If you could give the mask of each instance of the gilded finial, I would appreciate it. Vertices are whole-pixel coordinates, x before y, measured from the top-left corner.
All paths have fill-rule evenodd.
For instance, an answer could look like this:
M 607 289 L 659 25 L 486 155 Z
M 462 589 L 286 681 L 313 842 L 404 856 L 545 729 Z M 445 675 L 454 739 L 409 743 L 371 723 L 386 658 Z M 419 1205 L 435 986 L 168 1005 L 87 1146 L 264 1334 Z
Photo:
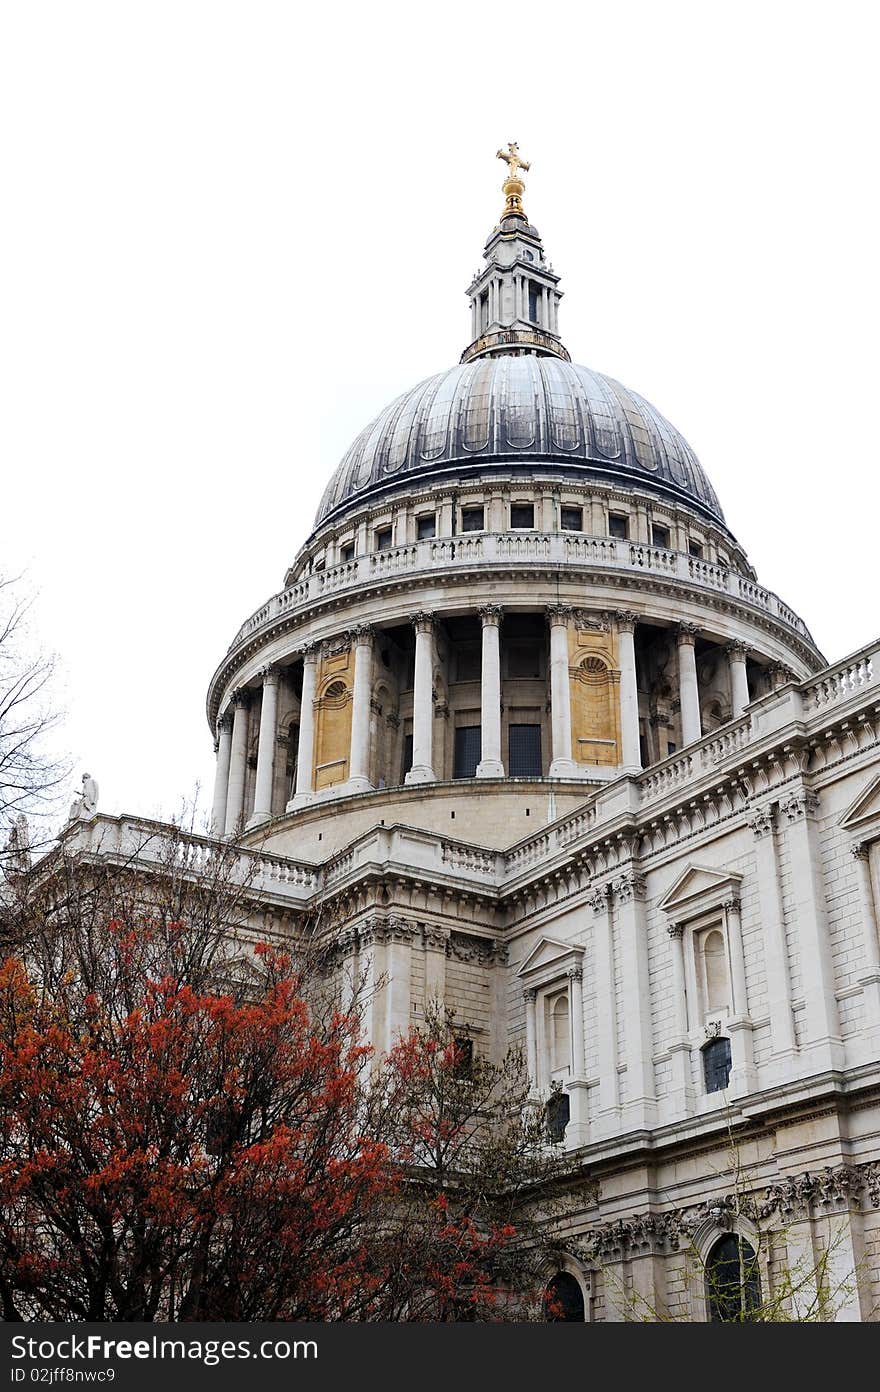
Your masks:
M 513 215 L 525 217 L 522 201 L 522 195 L 524 191 L 524 184 L 519 171 L 529 171 L 530 163 L 521 159 L 518 154 L 518 143 L 509 141 L 507 153 L 499 149 L 496 156 L 508 165 L 508 176 L 501 187 L 506 199 L 502 217 Z

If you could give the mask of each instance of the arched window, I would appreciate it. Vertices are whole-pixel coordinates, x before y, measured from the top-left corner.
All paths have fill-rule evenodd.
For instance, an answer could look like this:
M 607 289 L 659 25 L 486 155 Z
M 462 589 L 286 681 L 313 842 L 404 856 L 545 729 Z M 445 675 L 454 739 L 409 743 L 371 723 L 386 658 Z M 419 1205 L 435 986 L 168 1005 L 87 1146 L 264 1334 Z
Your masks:
M 554 1075 L 570 1068 L 571 1057 L 570 1036 L 569 1002 L 568 993 L 564 992 L 552 1001 L 550 1010 L 551 1026 L 551 1068 Z
M 729 1038 L 717 1037 L 702 1048 L 705 1086 L 707 1093 L 727 1089 L 731 1068 L 731 1051 Z
M 711 1249 L 705 1267 L 710 1320 L 724 1322 L 748 1322 L 761 1304 L 761 1282 L 756 1253 L 748 1242 L 737 1234 L 729 1233 L 718 1240 Z
M 585 1322 L 585 1308 L 583 1292 L 578 1282 L 570 1272 L 562 1271 L 556 1274 L 549 1283 L 545 1290 L 546 1318 L 548 1322 Z
M 720 929 L 713 929 L 703 936 L 702 947 L 707 1009 L 712 1010 L 723 1009 L 728 1003 L 728 986 L 726 956 L 724 938 Z

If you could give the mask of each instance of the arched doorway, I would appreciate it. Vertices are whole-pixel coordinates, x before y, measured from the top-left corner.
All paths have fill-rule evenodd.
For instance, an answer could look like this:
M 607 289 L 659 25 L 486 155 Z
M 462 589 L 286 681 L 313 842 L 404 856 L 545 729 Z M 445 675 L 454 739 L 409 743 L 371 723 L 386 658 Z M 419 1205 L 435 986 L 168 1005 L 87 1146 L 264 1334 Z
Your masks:
M 570 1272 L 562 1271 L 556 1274 L 547 1285 L 545 1295 L 548 1322 L 585 1322 L 585 1307 L 583 1293 L 579 1283 Z

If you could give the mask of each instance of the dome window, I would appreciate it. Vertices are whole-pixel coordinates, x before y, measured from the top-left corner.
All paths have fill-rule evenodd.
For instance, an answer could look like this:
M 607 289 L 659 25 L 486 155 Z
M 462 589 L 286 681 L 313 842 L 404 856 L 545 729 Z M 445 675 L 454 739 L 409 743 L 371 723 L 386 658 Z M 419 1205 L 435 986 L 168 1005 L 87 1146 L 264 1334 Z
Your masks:
M 610 537 L 624 540 L 628 538 L 628 519 L 626 515 L 622 514 L 610 513 L 608 523 L 608 533 Z
M 340 559 L 341 563 L 348 563 L 354 560 L 355 552 L 355 548 L 353 543 L 347 543 L 342 546 L 340 550 Z
M 467 507 L 462 509 L 461 520 L 461 528 L 462 532 L 472 532 L 484 530 L 484 508 L 480 506 L 478 507 Z
M 577 532 L 583 532 L 583 509 L 578 507 L 568 506 L 564 506 L 561 510 L 561 530 Z
M 393 543 L 393 531 L 391 527 L 384 527 L 377 530 L 375 534 L 375 550 L 382 551 L 390 549 Z
M 688 544 L 688 553 L 693 558 L 702 559 L 703 555 L 703 547 L 701 543 L 691 539 Z
M 705 1089 L 707 1093 L 725 1090 L 728 1085 L 732 1063 L 730 1041 L 725 1037 L 716 1037 L 702 1048 Z
M 657 524 L 652 525 L 652 542 L 653 546 L 664 549 L 668 549 L 670 545 L 670 531 L 668 527 Z
M 511 529 L 519 529 L 530 530 L 534 529 L 534 504 L 511 504 L 510 513 L 510 521 Z
M 433 539 L 436 535 L 436 514 L 432 513 L 419 516 L 417 519 L 417 540 Z

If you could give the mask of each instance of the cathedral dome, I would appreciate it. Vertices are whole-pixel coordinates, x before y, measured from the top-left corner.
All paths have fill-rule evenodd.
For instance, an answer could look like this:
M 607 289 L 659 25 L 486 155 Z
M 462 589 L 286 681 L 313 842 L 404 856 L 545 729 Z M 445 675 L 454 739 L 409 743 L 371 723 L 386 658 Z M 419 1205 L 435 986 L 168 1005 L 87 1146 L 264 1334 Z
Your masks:
M 316 519 L 316 526 L 358 502 L 422 482 L 484 474 L 497 468 L 506 474 L 555 471 L 566 477 L 589 477 L 642 489 L 691 506 L 712 521 L 725 525 L 719 501 L 695 454 L 685 439 L 649 402 L 613 379 L 552 354 L 503 353 L 475 358 L 425 380 L 400 396 L 358 435 L 337 468 L 323 496 Z

